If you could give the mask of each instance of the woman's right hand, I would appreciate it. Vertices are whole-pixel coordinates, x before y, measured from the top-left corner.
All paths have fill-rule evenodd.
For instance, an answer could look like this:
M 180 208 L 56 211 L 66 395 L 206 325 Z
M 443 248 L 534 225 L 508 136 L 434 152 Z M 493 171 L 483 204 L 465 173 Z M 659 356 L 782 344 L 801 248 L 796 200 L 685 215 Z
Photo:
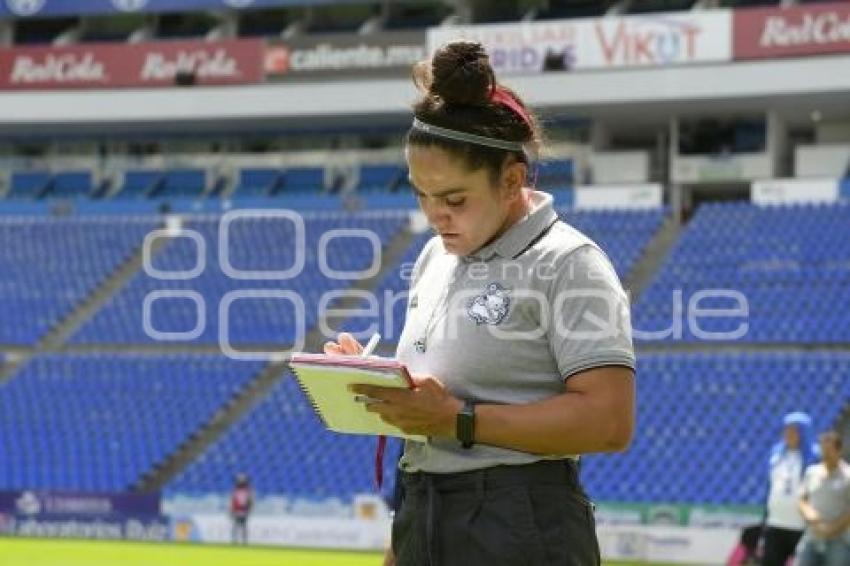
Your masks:
M 383 566 L 395 566 L 396 563 L 394 554 L 391 547 L 385 551 Z
M 350 333 L 343 332 L 339 334 L 336 342 L 332 341 L 326 342 L 323 347 L 324 353 L 328 355 L 345 355 L 360 356 L 364 348 Z

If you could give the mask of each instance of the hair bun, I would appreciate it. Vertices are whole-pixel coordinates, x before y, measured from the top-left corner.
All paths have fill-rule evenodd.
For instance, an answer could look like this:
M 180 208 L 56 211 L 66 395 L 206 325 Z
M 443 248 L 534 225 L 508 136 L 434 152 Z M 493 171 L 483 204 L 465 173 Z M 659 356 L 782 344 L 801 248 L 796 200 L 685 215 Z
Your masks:
M 490 64 L 489 58 L 483 46 L 478 42 L 458 40 L 446 44 L 436 51 L 431 62 L 431 82 L 429 88 L 430 93 L 441 98 L 445 103 L 454 105 L 487 106 L 496 83 L 495 76 Z

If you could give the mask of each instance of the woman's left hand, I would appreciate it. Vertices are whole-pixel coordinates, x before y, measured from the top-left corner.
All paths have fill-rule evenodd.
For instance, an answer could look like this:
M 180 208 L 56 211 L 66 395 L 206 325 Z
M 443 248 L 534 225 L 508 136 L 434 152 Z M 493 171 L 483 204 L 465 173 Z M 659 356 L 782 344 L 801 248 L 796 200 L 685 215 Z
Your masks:
M 413 376 L 414 389 L 389 388 L 362 384 L 350 386 L 353 393 L 365 395 L 379 401 L 367 403 L 367 410 L 379 414 L 382 420 L 399 428 L 406 433 L 434 437 L 447 437 L 454 438 L 456 433 L 456 417 L 463 407 L 463 402 L 450 394 L 440 380 L 433 376 Z

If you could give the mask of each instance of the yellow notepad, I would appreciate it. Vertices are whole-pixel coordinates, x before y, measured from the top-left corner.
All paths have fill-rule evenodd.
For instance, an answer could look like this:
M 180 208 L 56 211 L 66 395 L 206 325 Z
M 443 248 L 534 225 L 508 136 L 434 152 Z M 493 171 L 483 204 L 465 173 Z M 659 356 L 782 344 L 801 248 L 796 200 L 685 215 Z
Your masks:
M 366 411 L 366 404 L 347 388 L 352 384 L 366 384 L 386 387 L 413 388 L 413 383 L 405 366 L 396 360 L 376 357 L 332 356 L 321 354 L 297 353 L 292 356 L 290 363 L 298 381 L 317 413 L 328 429 L 341 433 L 392 436 L 422 441 L 426 440 L 424 436 L 407 434 L 382 420 L 377 414 Z

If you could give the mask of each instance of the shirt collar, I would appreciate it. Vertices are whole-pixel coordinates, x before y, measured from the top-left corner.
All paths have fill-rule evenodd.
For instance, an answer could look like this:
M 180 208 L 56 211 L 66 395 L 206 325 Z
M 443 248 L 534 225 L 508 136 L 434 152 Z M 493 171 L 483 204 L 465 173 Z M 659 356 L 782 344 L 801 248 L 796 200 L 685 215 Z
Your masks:
M 526 216 L 509 228 L 506 232 L 490 243 L 465 257 L 466 261 L 488 261 L 497 255 L 503 258 L 512 259 L 524 250 L 545 230 L 558 218 L 553 205 L 554 199 L 550 194 L 532 190 L 531 199 L 531 210 Z

